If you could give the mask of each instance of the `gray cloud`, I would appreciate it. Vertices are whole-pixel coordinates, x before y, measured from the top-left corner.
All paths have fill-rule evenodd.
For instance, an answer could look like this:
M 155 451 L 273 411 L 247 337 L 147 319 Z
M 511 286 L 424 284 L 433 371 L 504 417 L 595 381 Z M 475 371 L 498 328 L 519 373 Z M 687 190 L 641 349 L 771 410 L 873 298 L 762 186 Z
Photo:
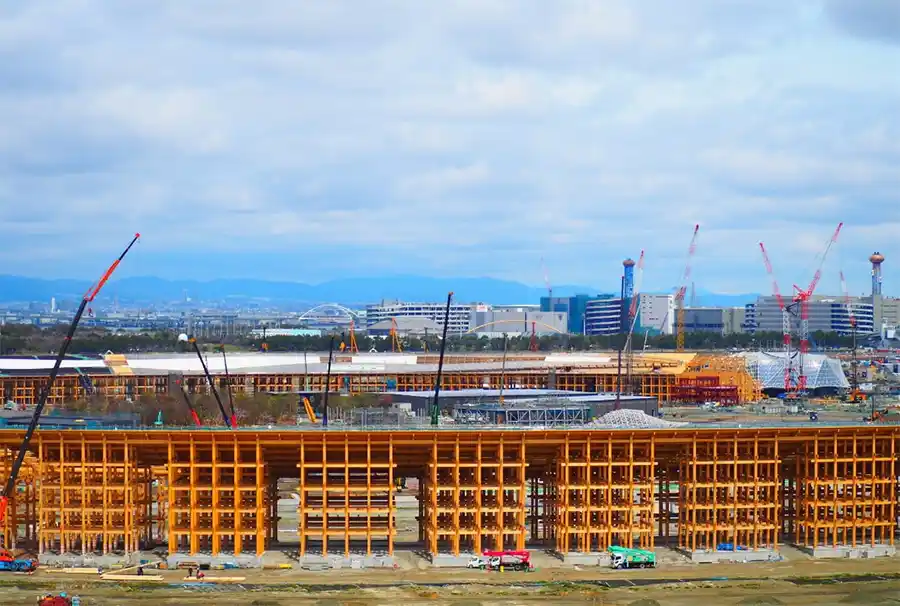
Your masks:
M 376 271 L 493 275 L 540 283 L 539 259 L 545 256 L 555 281 L 615 285 L 621 259 L 647 248 L 647 287 L 663 288 L 677 282 L 693 223 L 703 224 L 695 274 L 705 289 L 767 288 L 755 242 L 769 240 L 785 272 L 803 271 L 813 242 L 824 241 L 839 219 L 849 221 L 842 245 L 851 281 L 865 282 L 865 258 L 873 244 L 892 259 L 889 221 L 900 221 L 897 182 L 900 82 L 890 76 L 891 48 L 861 47 L 810 16 L 818 3 L 769 0 L 695 0 L 674 5 L 664 0 L 608 1 L 469 0 L 438 5 L 399 0 L 307 2 L 175 1 L 33 0 L 4 6 L 0 15 L 0 118 L 0 227 L 8 234 L 0 260 L 4 272 L 60 274 L 58 263 L 71 257 L 71 249 L 47 242 L 78 242 L 82 254 L 72 272 L 103 265 L 109 249 L 134 230 L 145 234 L 140 257 L 125 271 L 203 276 L 212 268 L 228 276 L 256 267 L 261 274 L 311 280 Z
M 896 44 L 900 43 L 900 3 L 893 0 L 826 0 L 826 9 L 828 14 L 839 27 L 856 36 L 884 41 Z

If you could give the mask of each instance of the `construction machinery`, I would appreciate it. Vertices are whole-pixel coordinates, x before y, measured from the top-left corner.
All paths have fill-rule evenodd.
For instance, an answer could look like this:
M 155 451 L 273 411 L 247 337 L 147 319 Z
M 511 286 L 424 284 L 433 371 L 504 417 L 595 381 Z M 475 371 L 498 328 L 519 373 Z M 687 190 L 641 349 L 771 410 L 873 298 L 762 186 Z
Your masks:
M 441 386 L 443 366 L 447 341 L 447 334 L 449 323 L 449 316 L 452 299 L 454 293 L 452 291 L 448 293 L 445 310 L 442 331 L 442 337 L 440 346 L 439 359 L 436 377 L 434 399 L 431 414 L 431 426 L 438 426 L 440 418 L 439 395 Z
M 676 320 L 676 351 L 680 352 L 684 352 L 685 332 L 685 297 L 692 270 L 692 261 L 696 248 L 697 238 L 700 225 L 696 224 L 694 229 L 692 238 L 689 246 L 686 265 L 679 288 L 676 293 L 675 299 L 675 303 L 677 311 Z
M 391 344 L 392 352 L 397 353 L 402 353 L 403 349 L 399 336 L 397 323 L 395 318 L 391 318 L 391 325 L 390 332 Z
M 349 353 L 359 353 L 358 343 L 357 342 L 355 332 L 355 323 L 352 317 L 349 324 Z
M 633 372 L 634 363 L 633 340 L 633 336 L 638 317 L 637 313 L 643 274 L 645 251 L 641 250 L 638 262 L 637 261 L 635 276 L 630 297 L 630 301 L 626 319 L 628 327 L 628 331 L 624 347 L 626 359 L 626 368 L 625 372 L 628 389 L 628 393 L 634 394 L 636 390 Z M 644 342 L 644 349 L 646 349 L 649 329 Z
M 16 558 L 6 549 L 0 549 L 0 572 L 6 571 L 13 572 L 32 572 L 36 569 L 38 565 L 37 561 L 27 558 Z
M 819 265 L 808 287 L 804 290 L 795 284 L 794 306 L 799 307 L 800 321 L 798 364 L 799 369 L 797 391 L 804 394 L 806 390 L 806 379 L 804 363 L 804 358 L 809 351 L 809 302 L 821 278 L 822 268 L 830 250 L 837 241 L 843 226 L 842 221 L 837 227 L 831 238 L 828 242 L 820 260 Z
M 38 606 L 78 606 L 82 602 L 76 597 L 70 597 L 64 592 L 58 595 L 47 595 L 39 597 L 37 601 Z
M 530 552 L 525 550 L 508 550 L 504 551 L 484 551 L 482 560 L 485 562 L 485 566 L 478 566 L 490 570 L 497 570 L 504 571 L 508 569 L 519 571 L 530 571 L 532 567 L 530 556 Z
M 237 422 L 232 399 L 232 409 L 230 418 L 227 412 L 219 394 L 205 359 L 195 337 L 182 334 L 177 340 L 189 342 L 199 360 L 205 377 L 210 390 L 216 401 L 226 427 L 237 428 Z M 224 348 L 221 352 L 225 355 Z M 227 372 L 227 364 L 226 366 L 226 374 Z
M 627 548 L 616 546 L 610 546 L 608 550 L 611 560 L 611 567 L 615 569 L 645 568 L 656 567 L 656 556 L 653 551 L 638 549 Z
M 319 421 L 316 416 L 312 405 L 308 397 L 303 397 L 303 402 L 306 413 L 310 423 L 315 424 Z
M 138 232 L 125 249 L 100 278 L 101 279 L 85 293 L 72 321 L 52 367 L 46 383 L 41 391 L 31 420 L 23 439 L 0 498 L 0 523 L 5 519 L 9 496 L 14 492 L 19 471 L 23 463 L 34 433 L 39 423 L 40 417 L 49 397 L 78 325 L 89 304 L 94 301 L 97 296 L 119 265 L 140 237 Z
M 810 284 L 804 289 L 794 284 L 795 294 L 789 304 L 781 294 L 764 243 L 760 242 L 760 247 L 767 272 L 772 280 L 773 293 L 782 312 L 783 345 L 786 357 L 785 368 L 785 395 L 790 398 L 801 397 L 806 394 L 807 378 L 805 374 L 804 359 L 809 350 L 809 303 L 821 278 L 822 268 L 829 252 L 838 239 L 844 223 L 839 223 L 835 231 L 826 246 Z M 799 318 L 799 347 L 795 354 L 792 350 L 791 315 Z

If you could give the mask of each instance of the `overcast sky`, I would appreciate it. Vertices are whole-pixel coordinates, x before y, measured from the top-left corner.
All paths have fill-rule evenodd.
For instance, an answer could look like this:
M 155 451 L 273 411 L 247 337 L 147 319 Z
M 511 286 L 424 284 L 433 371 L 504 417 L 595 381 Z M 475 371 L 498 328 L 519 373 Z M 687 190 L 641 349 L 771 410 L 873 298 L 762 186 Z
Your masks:
M 702 225 L 693 272 L 697 288 L 721 292 L 770 291 L 757 243 L 765 240 L 783 290 L 811 279 L 818 255 L 839 221 L 847 222 L 838 247 L 826 263 L 820 292 L 838 292 L 838 270 L 843 267 L 854 293 L 869 290 L 869 253 L 885 253 L 885 291 L 900 294 L 900 3 L 894 0 L 461 0 L 427 3 L 419 0 L 4 0 L 0 10 L 0 274 L 94 278 L 137 230 L 145 235 L 121 274 L 186 278 L 255 277 L 317 282 L 328 278 L 391 273 L 500 277 L 541 285 L 543 256 L 553 283 L 616 286 L 623 258 L 646 250 L 645 288 L 662 289 L 678 285 L 694 223 Z

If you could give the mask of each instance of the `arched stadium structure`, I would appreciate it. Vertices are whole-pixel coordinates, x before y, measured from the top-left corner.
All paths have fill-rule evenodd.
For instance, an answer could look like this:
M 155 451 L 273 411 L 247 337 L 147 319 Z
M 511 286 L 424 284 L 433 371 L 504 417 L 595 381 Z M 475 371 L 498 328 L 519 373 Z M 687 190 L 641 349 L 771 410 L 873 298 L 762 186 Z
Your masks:
M 803 369 L 808 389 L 832 392 L 849 389 L 850 385 L 842 368 L 840 360 L 820 354 L 804 354 L 803 359 Z M 789 360 L 787 352 L 749 352 L 738 355 L 745 357 L 748 371 L 752 377 L 759 382 L 761 390 L 770 392 L 783 391 L 785 384 L 785 371 Z M 795 365 L 799 364 L 799 355 L 792 353 L 793 361 Z M 795 371 L 795 375 L 800 373 L 798 367 Z

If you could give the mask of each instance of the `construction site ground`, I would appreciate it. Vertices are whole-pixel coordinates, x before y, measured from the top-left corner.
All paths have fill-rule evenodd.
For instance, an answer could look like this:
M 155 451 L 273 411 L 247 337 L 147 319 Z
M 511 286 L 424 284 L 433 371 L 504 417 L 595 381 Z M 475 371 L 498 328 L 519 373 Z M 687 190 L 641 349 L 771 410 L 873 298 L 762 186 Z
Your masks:
M 897 559 L 859 560 L 815 560 L 787 546 L 782 551 L 785 561 L 757 564 L 691 564 L 677 554 L 661 550 L 660 568 L 625 571 L 591 568 L 563 567 L 549 555 L 538 554 L 535 570 L 529 573 L 434 569 L 416 564 L 414 554 L 401 554 L 403 560 L 413 565 L 394 570 L 343 570 L 319 572 L 280 570 L 211 571 L 209 577 L 239 574 L 247 579 L 239 584 L 203 585 L 184 583 L 184 571 L 159 571 L 164 581 L 136 583 L 102 581 L 95 577 L 74 579 L 57 571 L 40 570 L 31 576 L 11 576 L 0 580 L 0 606 L 31 604 L 38 594 L 63 591 L 81 596 L 83 604 L 112 605 L 152 604 L 185 605 L 203 604 L 257 606 L 314 605 L 318 606 L 435 605 L 475 606 L 529 604 L 608 604 L 636 606 L 683 606 L 699 604 L 736 605 L 862 604 L 900 604 L 900 577 Z

